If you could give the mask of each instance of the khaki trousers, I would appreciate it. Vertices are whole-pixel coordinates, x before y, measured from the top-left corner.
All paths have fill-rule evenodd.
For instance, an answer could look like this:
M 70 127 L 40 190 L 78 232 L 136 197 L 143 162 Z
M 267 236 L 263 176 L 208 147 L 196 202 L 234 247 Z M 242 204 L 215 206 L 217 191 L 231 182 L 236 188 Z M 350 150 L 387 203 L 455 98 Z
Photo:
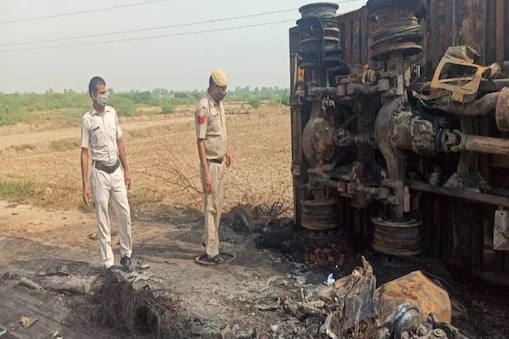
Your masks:
M 131 222 L 130 210 L 127 197 L 127 193 L 124 179 L 124 175 L 120 167 L 114 172 L 109 174 L 92 166 L 91 177 L 91 188 L 95 204 L 95 208 L 98 225 L 98 236 L 100 244 L 100 249 L 103 265 L 108 268 L 114 265 L 114 257 L 111 245 L 111 237 L 110 220 L 108 210 L 108 204 L 111 196 L 113 206 L 119 223 L 120 245 L 120 255 L 131 257 L 132 251 Z
M 204 229 L 203 242 L 205 245 L 205 251 L 208 256 L 212 258 L 219 254 L 219 228 L 222 211 L 222 206 L 224 197 L 224 193 L 226 178 L 226 165 L 224 160 L 222 164 L 220 164 L 209 161 L 208 164 L 212 179 L 212 190 L 211 194 L 204 194 Z M 203 169 L 201 172 L 202 183 L 203 181 Z

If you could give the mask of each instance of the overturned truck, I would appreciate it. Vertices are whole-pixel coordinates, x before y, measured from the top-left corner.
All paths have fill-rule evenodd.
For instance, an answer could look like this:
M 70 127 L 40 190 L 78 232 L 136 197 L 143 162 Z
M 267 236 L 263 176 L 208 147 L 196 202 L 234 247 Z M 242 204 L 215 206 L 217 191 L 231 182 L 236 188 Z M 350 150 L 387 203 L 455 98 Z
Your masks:
M 390 257 L 426 255 L 464 266 L 478 274 L 505 284 L 509 281 L 509 33 L 509 0 L 369 0 L 365 6 L 354 12 L 338 15 L 338 5 L 334 3 L 313 3 L 300 8 L 301 17 L 290 31 L 290 53 L 292 136 L 292 164 L 295 222 L 308 230 L 313 235 L 341 231 L 367 241 L 374 250 Z

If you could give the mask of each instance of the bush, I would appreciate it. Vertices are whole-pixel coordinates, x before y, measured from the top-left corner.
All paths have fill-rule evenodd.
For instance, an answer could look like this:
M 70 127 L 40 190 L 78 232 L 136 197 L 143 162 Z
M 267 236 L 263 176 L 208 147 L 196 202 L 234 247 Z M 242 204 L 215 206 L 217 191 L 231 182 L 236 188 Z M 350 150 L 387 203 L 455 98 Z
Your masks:
M 129 98 L 122 95 L 113 95 L 109 101 L 109 105 L 113 107 L 117 112 L 118 116 L 131 116 L 135 115 L 136 111 L 136 105 L 133 100 Z
M 24 108 L 20 102 L 14 98 L 10 96 L 0 94 L 0 126 L 8 125 L 13 124 L 24 121 L 26 118 L 26 112 Z
M 0 179 L 0 198 L 2 199 L 18 201 L 24 201 L 29 198 L 36 194 L 36 185 L 34 181 L 28 180 L 9 180 Z
M 276 95 L 272 96 L 270 100 L 271 104 L 276 105 L 283 105 L 288 106 L 290 105 L 290 101 L 289 94 L 281 94 L 283 93 Z
M 132 91 L 127 93 L 123 93 L 122 95 L 127 97 L 132 100 L 135 104 L 140 104 L 151 105 L 156 103 L 156 101 L 153 97 L 150 91 L 141 91 L 143 92 L 137 91 Z
M 161 102 L 161 113 L 164 114 L 169 114 L 174 112 L 175 110 L 175 105 L 169 100 L 165 100 Z
M 248 103 L 251 106 L 255 109 L 259 108 L 261 106 L 261 102 L 260 99 L 256 98 L 253 98 L 249 100 Z
M 46 111 L 67 108 L 87 109 L 90 105 L 90 99 L 88 94 L 69 93 L 57 93 L 49 92 L 45 94 L 37 94 L 33 93 L 23 94 L 14 94 L 9 96 L 17 101 L 30 112 L 42 110 Z
M 281 103 L 281 104 L 286 106 L 290 106 L 290 97 L 289 93 L 284 93 L 286 94 L 282 94 L 280 95 Z

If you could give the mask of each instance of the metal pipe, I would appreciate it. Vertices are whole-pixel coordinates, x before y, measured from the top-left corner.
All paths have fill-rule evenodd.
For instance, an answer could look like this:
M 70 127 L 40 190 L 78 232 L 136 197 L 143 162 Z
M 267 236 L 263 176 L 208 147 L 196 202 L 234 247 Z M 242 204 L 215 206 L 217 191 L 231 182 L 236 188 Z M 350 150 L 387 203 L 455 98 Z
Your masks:
M 495 195 L 480 193 L 473 191 L 469 191 L 465 190 L 432 185 L 424 183 L 419 181 L 411 180 L 406 180 L 405 184 L 412 189 L 416 190 L 449 196 L 463 199 L 473 201 L 494 205 L 499 206 L 509 207 L 509 198 Z
M 489 137 L 467 135 L 463 135 L 460 147 L 461 150 L 471 151 L 480 153 L 495 154 L 509 155 L 509 139 L 504 139 Z
M 310 94 L 313 95 L 319 95 L 317 94 L 325 95 L 336 96 L 337 94 L 337 89 L 334 87 L 314 87 L 310 89 Z
M 337 189 L 338 187 L 339 182 L 334 180 L 330 180 L 328 177 L 324 178 L 325 177 L 312 176 L 314 177 L 310 177 L 310 182 L 314 182 L 315 183 L 324 185 L 332 188 Z
M 310 95 L 317 95 L 319 94 L 324 95 L 328 95 L 336 97 L 341 97 L 358 93 L 366 95 L 372 95 L 377 93 L 382 89 L 377 85 L 372 86 L 361 84 L 354 83 L 350 83 L 345 85 L 341 85 L 337 87 L 314 87 L 310 89 Z
M 324 177 L 314 176 L 309 180 L 315 183 L 320 184 L 334 189 L 341 193 L 361 193 L 368 194 L 374 196 L 379 200 L 387 200 L 390 195 L 390 190 L 386 187 L 379 187 L 365 186 L 358 184 L 354 183 L 348 176 L 344 176 L 338 180 L 331 180 L 329 176 Z M 341 189 L 346 186 L 349 186 L 349 189 L 345 190 Z
M 437 194 L 444 195 L 487 204 L 499 206 L 509 207 L 509 198 L 507 197 L 481 193 L 473 191 L 469 191 L 465 190 L 432 185 L 414 180 L 406 180 L 405 183 L 408 187 L 415 190 Z M 325 185 L 332 188 L 338 188 L 338 181 L 332 180 L 325 178 L 318 178 L 313 178 L 314 182 Z M 380 188 L 374 189 L 371 187 L 367 187 L 363 189 L 358 190 L 372 194 L 377 194 Z M 383 193 L 387 193 L 384 190 Z
M 487 115 L 494 112 L 496 107 L 499 95 L 499 92 L 495 92 L 487 94 L 481 98 L 472 102 L 473 103 L 465 104 L 456 102 L 452 102 L 452 101 L 445 105 L 440 105 L 438 108 L 443 111 L 465 116 L 478 116 Z
M 347 84 L 347 94 L 350 95 L 356 93 L 360 93 L 366 95 L 371 95 L 375 94 L 380 91 L 378 85 L 371 86 L 367 85 L 358 84 L 354 83 L 349 83 L 351 84 Z

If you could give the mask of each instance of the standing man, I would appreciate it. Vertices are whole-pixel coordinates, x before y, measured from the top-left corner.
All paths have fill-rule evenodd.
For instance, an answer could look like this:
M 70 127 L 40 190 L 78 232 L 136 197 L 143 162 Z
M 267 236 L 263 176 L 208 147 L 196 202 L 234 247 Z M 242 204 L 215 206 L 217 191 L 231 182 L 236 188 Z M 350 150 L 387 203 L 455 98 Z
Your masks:
M 91 203 L 91 196 L 93 196 L 98 224 L 98 236 L 100 243 L 100 250 L 104 267 L 109 268 L 114 265 L 114 257 L 111 246 L 110 220 L 108 210 L 108 204 L 111 196 L 113 205 L 119 223 L 121 264 L 127 271 L 131 271 L 132 238 L 131 233 L 131 220 L 126 188 L 129 190 L 132 182 L 128 167 L 122 133 L 116 111 L 112 107 L 107 106 L 108 94 L 105 81 L 100 77 L 93 77 L 89 83 L 89 94 L 93 102 L 91 110 L 83 115 L 81 129 L 81 165 L 83 188 L 83 199 L 86 205 Z M 89 180 L 88 174 L 89 164 L 89 149 L 91 154 L 92 166 Z M 121 163 L 123 171 L 120 167 Z
M 201 173 L 204 195 L 204 230 L 203 243 L 205 247 L 206 257 L 202 259 L 218 265 L 225 262 L 219 251 L 219 231 L 226 176 L 226 167 L 230 167 L 232 159 L 227 147 L 227 138 L 225 113 L 222 101 L 227 92 L 228 78 L 225 72 L 220 69 L 214 69 L 209 78 L 209 86 L 205 96 L 200 101 L 196 108 L 196 128 L 198 152 L 200 161 Z

